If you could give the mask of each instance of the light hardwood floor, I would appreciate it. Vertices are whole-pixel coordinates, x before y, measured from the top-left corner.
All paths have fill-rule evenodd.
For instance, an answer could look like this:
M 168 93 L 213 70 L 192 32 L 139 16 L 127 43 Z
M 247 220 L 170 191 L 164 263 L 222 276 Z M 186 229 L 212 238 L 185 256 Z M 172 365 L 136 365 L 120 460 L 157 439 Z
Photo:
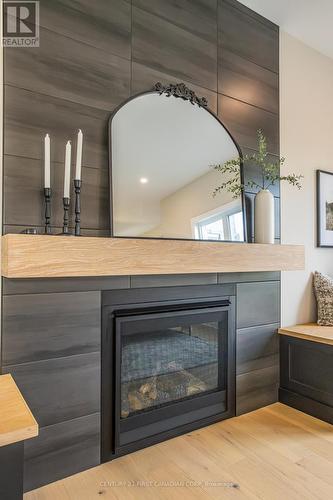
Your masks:
M 28 493 L 24 496 L 25 500 L 91 500 L 99 498 L 126 500 L 143 500 L 253 499 L 276 500 L 333 499 L 333 426 L 278 403 L 265 408 L 207 427 L 118 459 Z

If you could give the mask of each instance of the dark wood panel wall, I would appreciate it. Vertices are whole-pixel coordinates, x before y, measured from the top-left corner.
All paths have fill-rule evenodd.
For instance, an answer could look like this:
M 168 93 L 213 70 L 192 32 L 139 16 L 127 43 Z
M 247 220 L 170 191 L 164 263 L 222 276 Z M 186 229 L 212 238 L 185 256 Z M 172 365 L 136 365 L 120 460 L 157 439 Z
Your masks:
M 280 272 L 253 273 L 240 273 L 156 276 L 112 277 L 103 278 L 3 280 L 3 311 L 2 372 L 12 374 L 40 425 L 40 435 L 25 444 L 24 488 L 29 490 L 93 466 L 100 463 L 100 408 L 101 290 L 117 290 L 138 289 L 138 300 L 145 300 L 145 289 L 156 287 L 174 287 L 174 297 L 184 294 L 182 290 L 186 285 L 197 296 L 204 296 L 205 285 L 210 285 L 210 295 L 214 285 L 225 284 L 227 294 L 236 296 L 237 307 L 236 410 L 238 415 L 277 401 L 278 375 L 278 341 L 276 331 L 279 321 L 279 298 Z
M 64 145 L 68 138 L 74 139 L 78 127 L 84 130 L 82 220 L 83 234 L 107 235 L 109 225 L 108 203 L 107 120 L 114 108 L 130 95 L 150 88 L 157 80 L 165 83 L 183 81 L 200 95 L 207 96 L 211 108 L 222 118 L 246 153 L 256 148 L 256 129 L 262 128 L 267 137 L 271 155 L 279 155 L 278 45 L 278 28 L 234 0 L 75 0 L 40 0 L 41 46 L 35 49 L 5 49 L 4 206 L 4 232 L 18 232 L 29 226 L 43 227 L 43 201 L 40 193 L 43 181 L 43 136 L 48 132 L 52 137 L 52 183 L 54 190 L 53 217 L 54 230 L 60 227 L 62 217 L 61 200 L 63 176 Z M 25 489 L 28 490 L 97 464 L 100 460 L 100 292 L 109 289 L 232 283 L 238 300 L 237 335 L 237 412 L 241 413 L 276 400 L 277 367 L 276 326 L 279 321 L 279 274 L 271 273 L 246 274 L 37 280 L 3 280 L 2 371 L 13 374 L 41 426 L 40 436 L 25 445 Z M 276 239 L 279 240 L 279 185 L 273 191 L 276 203 Z M 255 165 L 246 165 L 246 178 L 256 178 L 258 173 Z M 252 208 L 255 191 L 246 192 L 247 205 Z M 252 209 L 249 213 L 249 236 L 253 238 Z
M 81 127 L 85 135 L 83 162 L 82 226 L 86 234 L 106 235 L 108 231 L 107 119 L 114 108 L 130 95 L 151 88 L 156 81 L 169 82 L 184 81 L 200 95 L 207 96 L 210 106 L 228 126 L 245 153 L 256 147 L 256 129 L 262 128 L 267 137 L 270 154 L 279 155 L 279 99 L 278 95 L 279 47 L 279 34 L 276 26 L 233 0 L 131 0 L 101 0 L 97 2 L 64 0 L 41 0 L 40 5 L 40 48 L 6 49 L 4 61 L 5 102 L 4 169 L 4 232 L 18 232 L 29 226 L 43 227 L 43 200 L 41 194 L 43 179 L 42 159 L 43 155 L 43 137 L 48 131 L 52 137 L 52 185 L 54 189 L 53 217 L 52 223 L 56 228 L 61 227 L 62 219 L 61 201 L 63 178 L 64 144 L 68 138 L 75 140 L 77 129 Z M 249 237 L 253 237 L 253 193 L 250 189 L 246 196 L 249 212 Z M 276 239 L 279 240 L 279 186 L 273 190 L 276 202 Z M 246 165 L 246 178 L 258 176 L 255 166 Z

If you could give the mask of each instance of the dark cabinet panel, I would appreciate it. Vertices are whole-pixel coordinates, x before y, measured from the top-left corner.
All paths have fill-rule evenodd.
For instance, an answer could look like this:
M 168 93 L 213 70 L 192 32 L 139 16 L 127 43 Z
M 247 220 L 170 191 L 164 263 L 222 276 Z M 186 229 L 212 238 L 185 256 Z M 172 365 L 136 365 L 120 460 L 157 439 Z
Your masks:
M 170 1 L 160 0 L 133 0 L 133 5 L 159 16 L 172 23 L 212 43 L 216 44 L 217 38 L 216 22 L 217 14 L 217 0 L 174 0 Z
M 262 283 L 244 283 L 237 285 L 237 328 L 239 329 L 254 326 L 269 324 L 279 323 L 280 297 L 280 282 L 264 282 Z
M 67 140 L 72 140 L 74 147 L 78 128 L 81 128 L 84 134 L 83 152 L 82 161 L 84 166 L 107 169 L 108 165 L 107 152 L 107 125 L 109 110 L 100 110 L 68 101 L 9 86 L 5 86 L 4 130 L 4 154 L 27 157 L 34 159 L 42 159 L 44 154 L 43 147 L 43 140 L 46 133 L 50 133 L 51 141 L 51 161 L 64 163 L 65 145 Z
M 82 105 L 94 107 L 111 111 L 124 100 L 128 97 L 130 85 L 130 61 L 126 60 L 63 36 L 42 28 L 40 32 L 40 48 L 23 48 L 16 50 L 6 49 L 4 61 L 4 83 L 75 102 Z
M 43 181 L 43 168 L 42 161 L 6 155 L 4 159 L 4 180 L 6 187 L 4 195 L 4 224 L 9 225 L 36 226 L 44 226 L 44 202 L 42 193 Z M 106 169 L 93 169 L 82 167 L 82 174 L 83 184 L 82 188 L 81 227 L 92 229 L 107 229 L 109 225 L 108 196 L 108 174 Z M 52 204 L 52 212 L 51 225 L 62 228 L 63 214 L 62 200 L 63 192 L 63 182 L 64 168 L 63 164 L 53 162 L 51 185 L 53 189 Z M 70 224 L 74 224 L 74 207 L 72 202 L 70 209 Z
M 278 27 L 264 19 L 260 19 L 258 15 L 251 15 L 251 11 L 246 12 L 242 9 L 235 8 L 229 1 L 219 0 L 219 14 L 218 18 L 219 28 L 219 43 L 221 48 L 232 51 L 246 59 L 275 72 L 279 72 L 279 34 Z M 235 5 L 239 4 L 236 1 Z
M 279 119 L 278 115 L 272 113 L 223 95 L 219 95 L 218 100 L 218 110 L 219 116 L 223 122 L 229 129 L 236 140 L 242 147 L 246 147 L 256 149 L 257 145 L 257 132 L 260 128 L 267 139 L 268 151 L 273 154 L 279 154 Z
M 11 373 L 38 423 L 41 427 L 50 425 L 100 411 L 100 352 L 52 359 L 16 365 L 9 365 L 3 368 L 3 373 Z
M 28 491 L 97 465 L 100 463 L 100 413 L 94 414 L 42 428 L 40 429 L 38 437 L 25 442 L 24 485 L 24 490 Z
M 330 407 L 333 414 L 333 401 L 333 346 L 281 335 L 280 337 L 281 359 L 281 388 L 295 393 L 308 399 L 308 403 L 311 407 L 311 399 L 321 403 Z
M 96 1 L 86 0 L 42 0 L 41 5 L 40 25 L 53 31 L 110 53 L 129 59 L 131 51 L 131 7 L 130 2 L 123 0 L 100 0 Z
M 279 113 L 279 79 L 278 74 L 259 66 L 228 50 L 221 47 L 219 57 L 219 79 L 218 92 L 275 113 Z
M 3 321 L 2 354 L 3 365 L 9 365 L 92 352 L 100 351 L 100 292 L 94 292 L 21 295 L 4 296 L 3 301 Z
M 140 9 L 133 7 L 132 57 L 133 61 L 153 68 L 160 72 L 170 74 L 178 78 L 215 91 L 217 90 L 217 55 L 216 44 L 211 43 L 167 21 Z
M 155 83 L 160 82 L 164 84 L 175 83 L 179 83 L 180 79 L 177 77 L 166 74 L 146 66 L 134 62 L 132 65 L 132 85 L 131 90 L 133 95 L 134 94 L 152 89 Z M 217 114 L 217 93 L 201 87 L 192 83 L 181 80 L 200 97 L 204 97 L 208 100 L 209 108 Z

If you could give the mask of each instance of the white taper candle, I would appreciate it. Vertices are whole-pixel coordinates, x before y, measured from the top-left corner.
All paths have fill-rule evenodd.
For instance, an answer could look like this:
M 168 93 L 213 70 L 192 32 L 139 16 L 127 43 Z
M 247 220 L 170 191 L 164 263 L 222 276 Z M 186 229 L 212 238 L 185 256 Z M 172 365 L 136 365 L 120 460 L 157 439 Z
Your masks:
M 47 133 L 44 139 L 44 187 L 46 188 L 50 188 L 50 141 L 50 137 Z
M 70 181 L 71 161 L 71 143 L 69 140 L 66 145 L 65 162 L 64 184 L 64 197 L 66 198 L 70 198 Z
M 82 129 L 79 129 L 77 139 L 77 143 L 76 160 L 76 164 L 75 179 L 77 180 L 81 180 L 81 176 L 82 156 L 82 152 L 83 138 L 83 134 L 81 130 Z

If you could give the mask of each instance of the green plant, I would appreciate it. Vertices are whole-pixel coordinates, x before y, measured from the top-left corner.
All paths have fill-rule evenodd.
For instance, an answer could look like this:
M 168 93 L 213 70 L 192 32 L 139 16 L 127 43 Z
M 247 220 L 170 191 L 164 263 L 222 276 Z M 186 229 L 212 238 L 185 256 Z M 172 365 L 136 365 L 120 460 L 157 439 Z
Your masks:
M 261 183 L 250 180 L 246 183 L 241 182 L 240 168 L 242 159 L 239 157 L 229 160 L 221 165 L 213 165 L 212 168 L 224 174 L 229 174 L 230 178 L 214 189 L 213 197 L 223 190 L 226 190 L 232 194 L 234 198 L 238 198 L 246 188 L 257 188 L 261 190 L 267 189 L 279 181 L 286 181 L 299 189 L 302 187 L 300 181 L 304 175 L 291 174 L 286 176 L 280 176 L 280 169 L 284 164 L 286 158 L 281 158 L 275 161 L 270 161 L 267 149 L 267 141 L 260 128 L 257 132 L 258 144 L 258 151 L 251 155 L 245 155 L 242 161 L 254 163 L 260 168 L 261 174 Z

